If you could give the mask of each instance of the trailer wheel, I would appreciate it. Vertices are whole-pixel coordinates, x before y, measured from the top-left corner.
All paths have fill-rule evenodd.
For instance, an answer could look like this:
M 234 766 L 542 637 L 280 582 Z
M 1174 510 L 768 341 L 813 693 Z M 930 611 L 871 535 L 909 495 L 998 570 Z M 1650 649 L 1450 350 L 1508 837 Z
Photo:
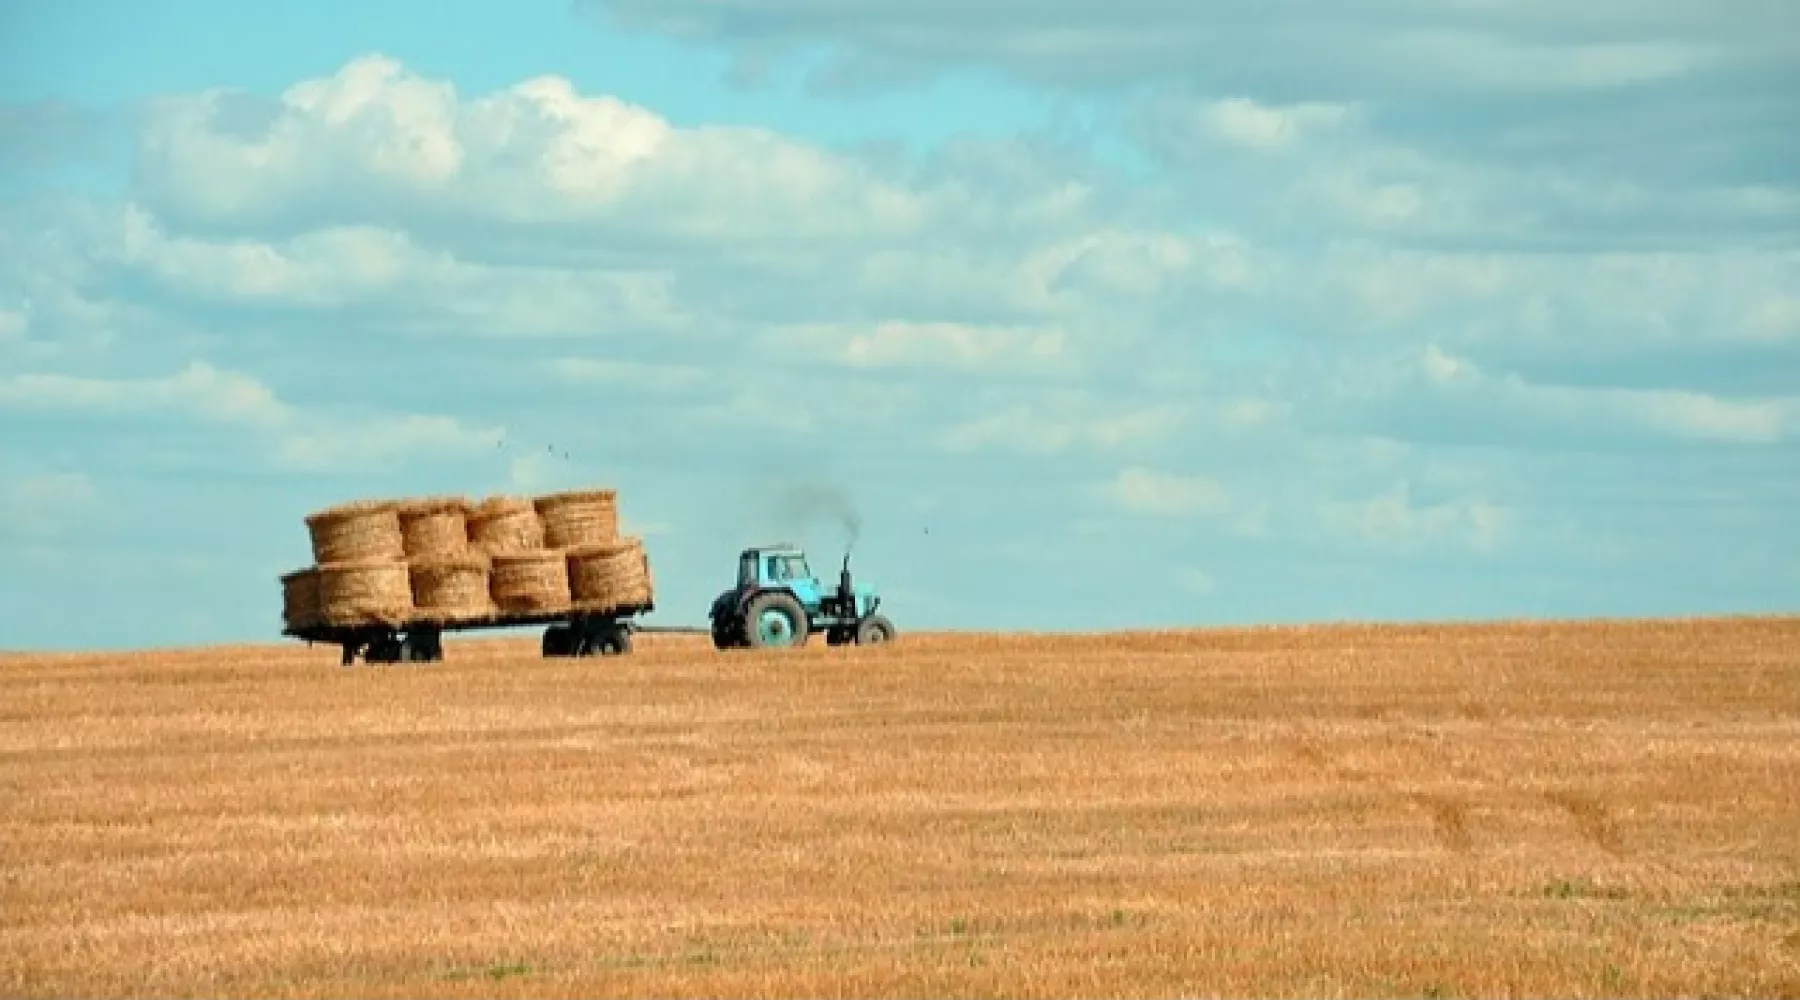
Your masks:
M 570 625 L 551 625 L 546 628 L 542 640 L 542 656 L 546 658 L 571 656 L 576 654 L 575 632 Z
M 436 629 L 423 629 L 409 632 L 400 640 L 398 659 L 406 662 L 423 663 L 441 660 L 442 656 L 440 637 Z
M 629 630 L 621 626 L 616 626 L 605 632 L 599 637 L 598 648 L 601 655 L 623 655 L 629 653 L 632 647 L 632 638 Z
M 569 651 L 566 655 L 580 657 L 616 655 L 629 649 L 628 629 L 615 620 L 584 620 L 570 626 Z
M 365 661 L 372 663 L 401 663 L 405 649 L 398 637 L 389 632 L 370 642 L 365 653 Z

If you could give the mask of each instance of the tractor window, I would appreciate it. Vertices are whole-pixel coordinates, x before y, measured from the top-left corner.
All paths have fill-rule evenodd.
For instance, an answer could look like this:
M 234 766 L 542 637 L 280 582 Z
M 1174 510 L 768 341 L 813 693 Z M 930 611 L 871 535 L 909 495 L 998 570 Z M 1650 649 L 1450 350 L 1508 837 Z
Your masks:
M 753 587 L 757 582 L 757 558 L 753 555 L 747 554 L 741 559 L 738 582 L 740 587 Z
M 784 571 L 789 579 L 811 579 L 811 573 L 803 556 L 793 555 L 786 558 L 786 566 Z
M 787 566 L 785 560 L 775 556 L 770 556 L 767 560 L 767 575 L 770 580 L 779 581 L 787 579 Z

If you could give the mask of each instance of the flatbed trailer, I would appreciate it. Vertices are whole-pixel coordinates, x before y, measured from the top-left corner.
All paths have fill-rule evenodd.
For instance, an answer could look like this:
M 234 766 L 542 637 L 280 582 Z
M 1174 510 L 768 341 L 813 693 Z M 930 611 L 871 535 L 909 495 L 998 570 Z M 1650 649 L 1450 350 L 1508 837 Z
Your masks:
M 281 634 L 313 643 L 326 643 L 342 647 L 341 665 L 351 666 L 360 655 L 366 663 L 431 662 L 443 660 L 442 633 L 546 625 L 541 645 L 543 657 L 621 655 L 631 652 L 633 632 L 706 634 L 706 629 L 668 626 L 645 626 L 632 619 L 655 610 L 653 601 L 600 612 L 566 611 L 515 614 L 503 613 L 469 619 L 417 619 L 394 624 L 329 625 L 313 624 L 284 628 Z

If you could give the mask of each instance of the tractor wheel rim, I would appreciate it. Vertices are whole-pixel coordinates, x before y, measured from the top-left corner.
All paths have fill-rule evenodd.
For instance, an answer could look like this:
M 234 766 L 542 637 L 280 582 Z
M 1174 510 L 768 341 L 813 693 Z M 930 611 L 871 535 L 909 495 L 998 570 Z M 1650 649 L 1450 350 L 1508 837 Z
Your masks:
M 793 631 L 792 624 L 782 610 L 770 609 L 763 612 L 758 621 L 759 636 L 767 643 L 779 643 L 784 642 L 791 637 Z

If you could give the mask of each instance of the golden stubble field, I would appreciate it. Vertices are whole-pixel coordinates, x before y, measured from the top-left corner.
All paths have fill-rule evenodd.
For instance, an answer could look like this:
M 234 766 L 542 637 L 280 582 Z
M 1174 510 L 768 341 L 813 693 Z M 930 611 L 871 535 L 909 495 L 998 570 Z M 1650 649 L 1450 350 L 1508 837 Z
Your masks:
M 701 639 L 646 636 L 628 659 L 541 661 L 530 639 L 450 638 L 444 664 L 339 668 L 334 649 L 300 644 L 109 655 L 1 655 L 0 991 L 15 996 L 823 995 L 1800 996 L 1800 619 L 1444 627 L 1316 627 L 1074 637 L 908 635 L 889 648 L 717 654 Z

